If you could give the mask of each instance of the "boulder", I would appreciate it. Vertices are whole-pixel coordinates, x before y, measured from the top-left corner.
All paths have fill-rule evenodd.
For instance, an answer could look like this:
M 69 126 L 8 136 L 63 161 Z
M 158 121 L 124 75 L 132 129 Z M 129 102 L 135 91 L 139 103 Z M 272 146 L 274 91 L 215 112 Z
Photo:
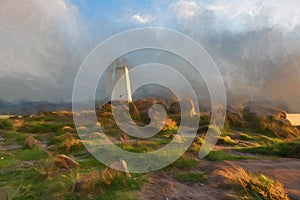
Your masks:
M 251 119 L 264 118 L 280 119 L 286 119 L 287 116 L 285 111 L 267 106 L 263 105 L 250 105 L 244 107 L 244 114 L 245 118 L 251 120 Z
M 267 106 L 261 105 L 249 105 L 251 106 L 246 106 L 243 111 L 244 115 L 244 120 L 246 121 L 247 125 L 260 130 L 264 132 L 265 133 L 274 135 L 281 138 L 287 138 L 296 137 L 300 135 L 300 132 L 296 127 L 292 126 L 291 122 L 287 119 L 287 116 L 285 111 Z

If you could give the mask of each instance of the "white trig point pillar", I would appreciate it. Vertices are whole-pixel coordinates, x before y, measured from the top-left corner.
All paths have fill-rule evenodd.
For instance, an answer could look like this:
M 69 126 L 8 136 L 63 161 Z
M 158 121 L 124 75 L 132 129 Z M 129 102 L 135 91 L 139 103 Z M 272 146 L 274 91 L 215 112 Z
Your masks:
M 116 64 L 113 74 L 113 84 L 115 91 L 115 95 L 114 95 L 116 99 L 113 100 L 115 100 L 132 102 L 132 96 L 131 91 L 130 80 L 127 66 L 125 64 L 123 65 L 119 65 L 119 66 Z M 123 80 L 122 78 L 122 83 L 119 83 L 119 86 L 121 87 L 115 88 L 116 83 L 119 81 L 122 76 L 124 76 Z

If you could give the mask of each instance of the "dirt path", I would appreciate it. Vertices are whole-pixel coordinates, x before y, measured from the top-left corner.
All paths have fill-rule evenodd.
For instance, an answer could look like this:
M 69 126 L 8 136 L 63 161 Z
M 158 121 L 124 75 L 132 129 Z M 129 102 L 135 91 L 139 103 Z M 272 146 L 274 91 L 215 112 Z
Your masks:
M 213 162 L 204 160 L 195 168 L 191 170 L 205 172 L 209 175 L 207 181 L 202 184 L 193 184 L 180 182 L 168 175 L 157 174 L 157 173 L 150 175 L 149 180 L 145 185 L 140 192 L 141 199 L 149 200 L 150 199 L 174 200 L 181 199 L 206 199 L 204 200 L 233 199 L 229 196 L 234 196 L 236 192 L 228 190 L 228 188 L 222 186 L 222 182 L 219 177 L 214 176 L 214 172 L 219 169 L 230 167 L 230 162 Z M 292 200 L 300 200 L 300 160 L 296 159 L 292 159 L 280 158 L 282 159 L 264 160 L 254 160 L 232 161 L 231 163 L 239 165 L 251 172 L 262 173 L 273 178 L 278 180 L 283 183 L 285 188 Z
M 204 184 L 192 184 L 182 183 L 169 176 L 162 176 L 157 174 L 153 174 L 149 179 L 147 183 L 143 188 L 140 193 L 141 199 L 146 200 L 180 200 L 195 199 L 199 200 L 203 199 L 208 200 L 215 200 L 224 194 L 223 190 L 212 188 Z

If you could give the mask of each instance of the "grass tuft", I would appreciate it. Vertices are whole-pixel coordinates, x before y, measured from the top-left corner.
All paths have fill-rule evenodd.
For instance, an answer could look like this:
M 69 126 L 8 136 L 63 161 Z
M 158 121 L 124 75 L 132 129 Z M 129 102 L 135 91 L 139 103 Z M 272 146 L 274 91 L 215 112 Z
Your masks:
M 272 179 L 262 174 L 255 174 L 247 172 L 246 170 L 239 166 L 231 164 L 232 168 L 224 169 L 219 171 L 219 174 L 223 176 L 232 182 L 241 192 L 244 200 L 245 199 L 270 200 L 290 200 L 282 184 L 278 181 Z
M 184 182 L 192 182 L 196 183 L 200 182 L 204 182 L 207 178 L 204 173 L 194 172 L 186 172 L 188 173 L 183 173 L 175 174 L 174 177 L 176 179 L 179 181 Z

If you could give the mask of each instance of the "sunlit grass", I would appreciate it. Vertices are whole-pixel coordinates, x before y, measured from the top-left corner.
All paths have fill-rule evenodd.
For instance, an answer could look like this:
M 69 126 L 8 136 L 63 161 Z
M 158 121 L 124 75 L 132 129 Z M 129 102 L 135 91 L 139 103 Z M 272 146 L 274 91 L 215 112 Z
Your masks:
M 239 151 L 244 152 L 246 152 L 254 154 L 259 154 L 268 155 L 285 157 L 296 158 L 300 158 L 300 141 L 294 141 L 292 142 L 281 142 L 253 147 L 243 148 L 239 149 Z
M 214 150 L 210 152 L 205 158 L 211 161 L 218 161 L 231 160 L 235 160 L 248 159 L 248 157 L 240 155 L 233 154 L 224 152 L 225 151 L 218 151 Z
M 227 179 L 231 181 L 233 185 L 237 187 L 237 188 L 241 193 L 243 199 L 247 199 L 270 200 L 290 200 L 282 184 L 278 181 L 272 179 L 262 174 L 256 174 L 250 173 L 241 167 L 236 165 L 231 165 L 231 168 L 227 168 L 219 171 L 218 173 L 223 176 Z

